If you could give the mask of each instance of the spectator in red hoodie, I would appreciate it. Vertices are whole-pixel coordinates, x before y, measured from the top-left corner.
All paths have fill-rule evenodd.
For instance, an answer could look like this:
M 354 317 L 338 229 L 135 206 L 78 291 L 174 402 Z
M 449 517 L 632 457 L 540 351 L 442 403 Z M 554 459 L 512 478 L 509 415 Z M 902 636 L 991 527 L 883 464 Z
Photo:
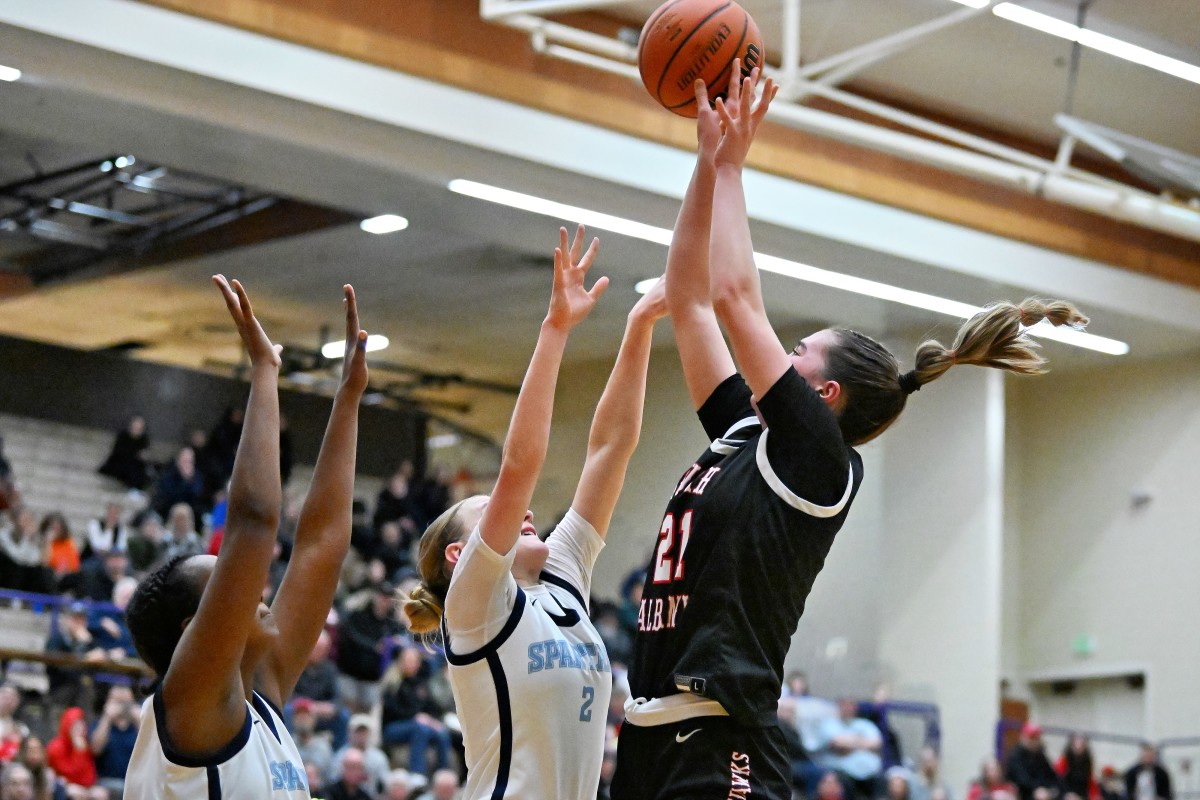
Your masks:
M 87 788 L 96 784 L 97 772 L 89 741 L 87 725 L 83 709 L 77 707 L 69 707 L 62 713 L 59 725 L 59 734 L 48 743 L 46 749 L 48 766 L 67 782 L 69 794 L 72 786 Z

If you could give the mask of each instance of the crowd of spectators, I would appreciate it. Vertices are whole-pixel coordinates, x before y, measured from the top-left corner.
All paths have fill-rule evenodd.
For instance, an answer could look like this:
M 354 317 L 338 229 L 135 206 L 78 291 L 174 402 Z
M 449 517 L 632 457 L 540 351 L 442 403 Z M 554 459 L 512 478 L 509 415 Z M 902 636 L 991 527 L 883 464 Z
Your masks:
M 230 409 L 210 432 L 196 431 L 166 464 L 149 461 L 150 441 L 145 421 L 136 417 L 119 434 L 99 471 L 120 485 L 81 530 L 73 530 L 64 515 L 51 509 L 39 514 L 22 503 L 18 479 L 0 447 L 0 589 L 53 596 L 43 687 L 27 681 L 0 684 L 0 798 L 109 800 L 119 797 L 147 686 L 107 667 L 139 664 L 122 612 L 140 578 L 177 554 L 217 553 L 221 544 L 225 514 L 225 492 L 241 430 L 241 409 Z M 415 581 L 414 548 L 422 530 L 462 489 L 444 471 L 422 478 L 404 461 L 374 498 L 355 500 L 352 545 L 333 608 L 284 715 L 304 757 L 313 796 L 334 800 L 425 800 L 454 797 L 462 781 L 461 743 L 441 653 L 411 640 L 395 598 Z M 265 600 L 269 602 L 286 569 L 303 498 L 288 490 Z M 291 447 L 283 447 L 283 476 L 291 473 Z
M 241 410 L 230 409 L 211 432 L 197 431 L 167 464 L 148 462 L 149 439 L 144 421 L 135 417 L 119 435 L 100 470 L 130 491 L 102 507 L 81 531 L 72 531 L 65 516 L 52 510 L 40 516 L 22 505 L 16 475 L 0 451 L 0 589 L 62 595 L 45 651 L 67 657 L 47 664 L 43 694 L 9 682 L 0 683 L 0 800 L 114 800 L 119 794 L 140 721 L 140 701 L 146 687 L 97 667 L 137 660 L 122 613 L 140 577 L 175 555 L 218 552 L 226 514 L 224 493 L 241 429 Z M 423 478 L 405 461 L 372 499 L 354 502 L 351 545 L 334 605 L 283 715 L 302 756 L 312 796 L 333 800 L 454 800 L 465 777 L 462 740 L 442 653 L 434 643 L 412 640 L 397 599 L 416 583 L 415 549 L 423 528 L 453 501 L 471 492 L 441 471 Z M 942 780 L 936 747 L 906 754 L 886 719 L 887 689 L 881 686 L 870 701 L 821 699 L 810 694 L 804 674 L 789 674 L 779 705 L 779 721 L 792 762 L 794 797 L 809 800 L 1018 800 L 1173 800 L 1170 778 L 1150 745 L 1128 770 L 1096 769 L 1086 737 L 1073 736 L 1056 762 L 1050 762 L 1037 725 L 1027 725 L 1006 760 L 985 759 L 977 780 L 959 790 Z M 625 670 L 632 653 L 643 574 L 634 571 L 622 584 L 620 602 L 592 600 L 592 618 L 608 649 L 614 683 L 599 798 L 606 798 L 628 689 Z M 286 567 L 303 498 L 287 491 L 265 602 L 275 593 Z M 285 475 L 290 473 L 290 447 L 285 450 Z
M 1112 765 L 1096 767 L 1088 738 L 1079 732 L 1069 736 L 1060 756 L 1052 762 L 1043 742 L 1041 726 L 1028 722 L 1021 727 L 1019 740 L 1002 761 L 990 756 L 983 760 L 978 777 L 961 794 L 941 778 L 938 751 L 928 744 L 908 758 L 901 751 L 898 738 L 886 725 L 886 698 L 878 693 L 867 702 L 844 698 L 836 702 L 810 696 L 803 674 L 789 675 L 779 706 L 779 722 L 792 757 L 794 797 L 812 800 L 980 800 L 1174 800 L 1170 777 L 1152 744 L 1142 744 L 1138 760 L 1122 772 Z

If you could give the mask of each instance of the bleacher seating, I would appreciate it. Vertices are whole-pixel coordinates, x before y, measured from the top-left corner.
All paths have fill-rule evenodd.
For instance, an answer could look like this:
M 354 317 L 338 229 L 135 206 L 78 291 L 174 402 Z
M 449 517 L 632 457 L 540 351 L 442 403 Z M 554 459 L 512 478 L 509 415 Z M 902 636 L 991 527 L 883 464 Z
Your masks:
M 98 473 L 97 469 L 107 456 L 115 436 L 115 432 L 0 414 L 0 432 L 4 440 L 4 454 L 11 464 L 26 505 L 40 515 L 53 510 L 63 513 L 77 538 L 82 534 L 87 522 L 102 512 L 106 501 L 123 497 L 126 491 L 119 483 Z

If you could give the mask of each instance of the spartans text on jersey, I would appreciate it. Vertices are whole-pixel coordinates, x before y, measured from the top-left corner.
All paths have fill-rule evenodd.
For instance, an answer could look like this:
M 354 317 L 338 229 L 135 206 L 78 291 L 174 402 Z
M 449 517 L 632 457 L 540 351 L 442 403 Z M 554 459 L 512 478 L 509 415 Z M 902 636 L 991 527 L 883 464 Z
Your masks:
M 603 646 L 592 642 L 584 643 L 572 643 L 562 639 L 548 639 L 528 644 L 528 674 L 556 668 L 571 668 L 587 671 L 612 672 Z

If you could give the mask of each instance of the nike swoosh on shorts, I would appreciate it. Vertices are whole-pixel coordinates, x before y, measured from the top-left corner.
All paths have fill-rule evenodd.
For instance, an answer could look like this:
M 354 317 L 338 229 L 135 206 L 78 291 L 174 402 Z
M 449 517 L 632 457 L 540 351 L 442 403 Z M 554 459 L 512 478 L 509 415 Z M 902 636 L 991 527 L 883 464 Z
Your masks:
M 695 729 L 685 735 L 681 735 L 680 733 L 677 733 L 675 738 L 677 743 L 683 743 L 701 730 L 702 729 Z

